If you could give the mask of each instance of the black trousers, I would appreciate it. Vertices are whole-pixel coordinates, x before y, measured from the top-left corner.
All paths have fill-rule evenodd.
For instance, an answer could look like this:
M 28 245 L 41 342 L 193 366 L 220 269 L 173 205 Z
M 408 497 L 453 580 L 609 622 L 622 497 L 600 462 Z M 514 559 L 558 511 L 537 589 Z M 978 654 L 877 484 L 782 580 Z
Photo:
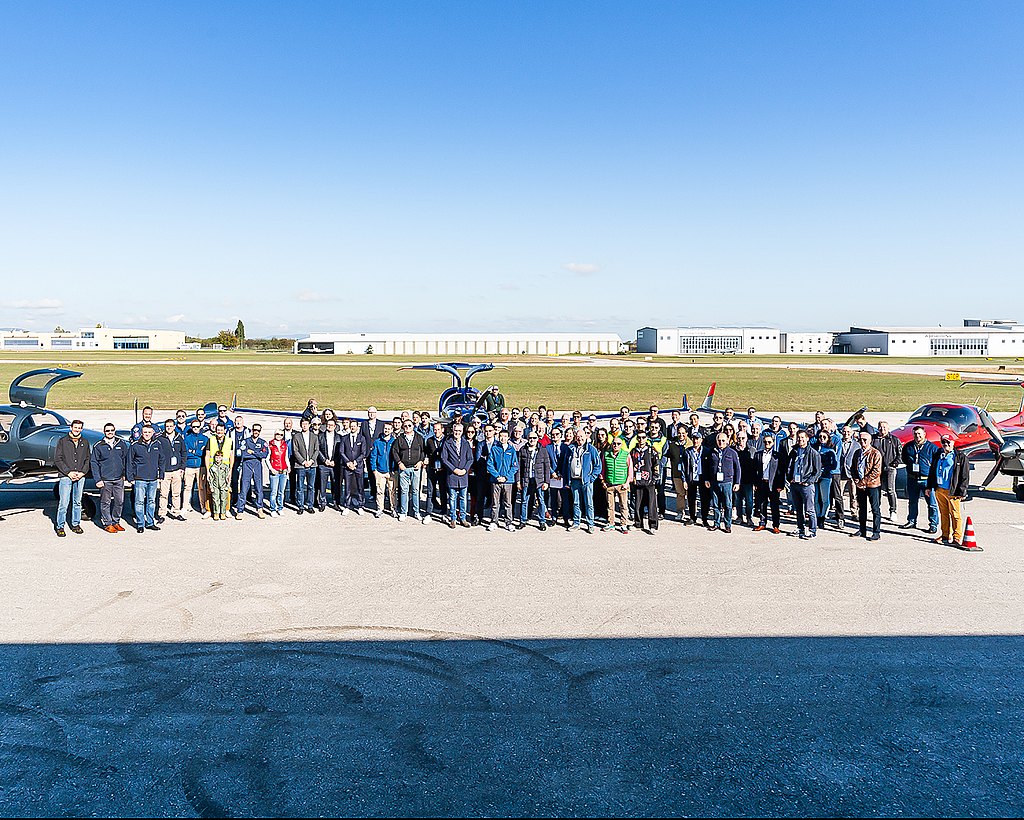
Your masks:
M 689 517 L 692 522 L 696 522 L 698 514 L 698 498 L 703 496 L 699 480 L 687 482 L 686 491 L 686 497 L 685 501 Z M 706 513 L 704 519 L 706 522 Z
M 703 525 L 708 525 L 709 521 L 709 515 L 711 512 L 712 489 L 704 486 L 704 481 L 698 483 L 698 492 L 700 503 L 700 512 Z
M 767 481 L 761 480 L 756 483 L 755 494 L 755 511 L 759 517 L 762 526 L 767 526 L 768 514 L 770 507 L 772 527 L 777 529 L 780 525 L 780 492 L 772 489 Z
M 880 509 L 881 487 L 872 487 L 867 489 L 857 488 L 857 496 L 859 508 L 859 517 L 860 535 L 867 536 L 867 515 L 869 503 L 871 508 L 872 518 L 872 534 L 879 534 L 881 525 L 881 513 Z
M 841 479 L 836 474 L 833 478 L 830 492 L 832 504 L 835 514 L 837 526 L 842 530 L 845 525 L 845 510 Z
M 345 486 L 344 501 L 345 506 L 354 509 L 361 508 L 364 504 L 365 500 L 364 491 L 364 475 L 362 469 L 350 470 L 346 467 L 344 470 L 344 482 Z
M 317 494 L 317 507 L 326 507 L 327 491 L 328 484 L 331 488 L 331 494 L 332 504 L 336 506 L 340 505 L 342 497 L 339 477 L 334 467 L 320 465 L 317 470 L 318 483 Z
M 635 501 L 634 523 L 636 527 L 642 527 L 643 514 L 646 510 L 649 528 L 653 530 L 658 529 L 659 515 L 658 517 L 657 487 L 653 485 L 634 485 Z

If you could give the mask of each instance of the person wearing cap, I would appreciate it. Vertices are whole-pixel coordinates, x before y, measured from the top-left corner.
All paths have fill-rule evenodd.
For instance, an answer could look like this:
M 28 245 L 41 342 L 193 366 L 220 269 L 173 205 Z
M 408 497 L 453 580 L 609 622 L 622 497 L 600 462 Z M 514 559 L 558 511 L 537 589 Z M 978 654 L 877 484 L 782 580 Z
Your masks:
M 941 438 L 941 450 L 936 454 L 931 463 L 927 487 L 936 495 L 942 533 L 934 538 L 933 542 L 949 544 L 952 536 L 952 544 L 958 547 L 962 546 L 964 533 L 964 521 L 961 505 L 967 496 L 970 473 L 970 464 L 964 452 L 955 450 L 954 441 L 951 436 L 946 435 Z
M 927 534 L 935 535 L 938 531 L 939 519 L 939 510 L 936 492 L 928 488 L 932 462 L 941 449 L 932 442 L 927 440 L 924 428 L 916 425 L 913 429 L 913 440 L 902 449 L 902 458 L 907 470 L 908 517 L 906 523 L 901 525 L 901 529 L 915 529 L 917 525 L 920 498 L 923 493 L 926 499 L 928 523 Z
M 881 526 L 880 493 L 882 462 L 882 454 L 872 446 L 873 434 L 863 428 L 858 434 L 860 449 L 854 452 L 852 459 L 851 470 L 856 488 L 859 512 L 859 532 L 850 534 L 852 538 L 858 536 L 872 540 L 879 540 Z M 872 515 L 872 533 L 870 538 L 867 533 L 867 516 L 869 505 Z
M 495 384 L 490 386 L 484 397 L 483 406 L 485 411 L 500 411 L 505 405 L 505 397 L 499 391 L 499 386 Z

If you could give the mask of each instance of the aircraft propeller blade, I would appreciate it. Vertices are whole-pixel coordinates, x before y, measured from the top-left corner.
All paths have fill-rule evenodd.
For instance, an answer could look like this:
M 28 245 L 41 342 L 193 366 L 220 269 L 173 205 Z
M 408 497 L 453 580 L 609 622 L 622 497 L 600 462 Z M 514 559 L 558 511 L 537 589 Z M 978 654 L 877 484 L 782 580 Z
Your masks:
M 979 414 L 983 427 L 993 440 L 1002 448 L 1005 443 L 1002 433 L 989 414 L 986 410 L 982 410 Z
M 995 462 L 991 471 L 983 481 L 981 486 L 984 488 L 988 486 L 1000 472 L 1004 459 L 1000 456 Z

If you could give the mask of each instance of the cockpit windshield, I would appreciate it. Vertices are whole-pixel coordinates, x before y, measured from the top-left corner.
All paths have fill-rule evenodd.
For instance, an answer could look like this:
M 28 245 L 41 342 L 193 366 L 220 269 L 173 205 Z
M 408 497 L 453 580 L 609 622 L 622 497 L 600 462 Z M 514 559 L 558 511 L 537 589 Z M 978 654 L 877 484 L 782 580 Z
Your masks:
M 980 425 L 980 419 L 974 409 L 966 406 L 958 406 L 950 407 L 938 405 L 924 405 L 915 412 L 909 421 L 908 425 L 921 421 L 928 421 L 948 426 L 953 432 L 959 435 L 970 425 Z

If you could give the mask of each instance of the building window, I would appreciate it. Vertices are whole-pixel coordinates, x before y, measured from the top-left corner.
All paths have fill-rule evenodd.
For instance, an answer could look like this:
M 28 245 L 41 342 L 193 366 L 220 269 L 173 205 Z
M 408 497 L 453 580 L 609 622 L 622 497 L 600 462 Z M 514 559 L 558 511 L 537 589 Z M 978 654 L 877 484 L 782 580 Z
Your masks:
M 944 338 L 930 338 L 930 350 L 932 355 L 984 356 L 988 354 L 988 340 L 984 338 L 948 337 Z
M 81 338 L 86 339 L 92 339 L 96 336 L 93 331 L 83 331 L 81 334 Z
M 679 336 L 679 353 L 683 355 L 700 354 L 733 353 L 742 351 L 742 336 Z
M 115 336 L 113 339 L 113 350 L 148 350 L 150 347 L 150 341 L 148 336 L 125 336 L 119 337 Z
M 4 347 L 21 348 L 36 347 L 40 347 L 40 341 L 36 339 L 12 338 L 4 339 Z

